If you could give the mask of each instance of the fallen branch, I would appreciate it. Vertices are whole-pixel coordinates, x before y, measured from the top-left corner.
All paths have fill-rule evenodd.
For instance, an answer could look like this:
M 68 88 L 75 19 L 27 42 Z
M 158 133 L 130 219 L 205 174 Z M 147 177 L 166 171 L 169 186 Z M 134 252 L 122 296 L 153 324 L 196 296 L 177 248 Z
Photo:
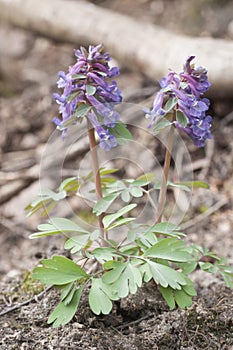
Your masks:
M 0 0 L 0 17 L 15 25 L 32 30 L 51 38 L 74 43 L 76 48 L 79 45 L 95 44 L 103 42 L 112 55 L 130 67 L 139 69 L 152 79 L 158 80 L 167 73 L 167 69 L 171 68 L 179 71 L 186 57 L 190 55 L 196 55 L 201 65 L 208 67 L 210 79 L 213 84 L 209 94 L 219 97 L 233 96 L 233 81 L 232 77 L 233 67 L 233 42 L 220 39 L 204 38 L 194 38 L 175 34 L 151 24 L 140 21 L 102 8 L 88 2 L 64 0 L 41 0 L 35 9 L 35 0 L 20 0 L 14 1 Z

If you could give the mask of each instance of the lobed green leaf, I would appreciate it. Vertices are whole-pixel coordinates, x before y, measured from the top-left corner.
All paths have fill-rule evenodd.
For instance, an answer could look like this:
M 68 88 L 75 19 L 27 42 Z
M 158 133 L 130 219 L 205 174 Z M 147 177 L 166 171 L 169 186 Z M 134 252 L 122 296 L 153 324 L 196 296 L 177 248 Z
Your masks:
M 71 260 L 62 256 L 55 256 L 51 259 L 43 259 L 41 263 L 44 266 L 36 267 L 33 271 L 33 278 L 38 280 L 47 285 L 61 285 L 69 283 L 85 278 L 89 276 L 81 267 Z
M 109 314 L 112 308 L 112 302 L 110 298 L 107 294 L 105 289 L 103 285 L 103 281 L 101 279 L 93 278 L 92 279 L 92 283 L 91 288 L 89 294 L 89 304 L 92 311 L 97 315 L 101 313 L 105 314 Z
M 147 282 L 152 278 L 153 278 L 155 282 L 165 288 L 169 286 L 174 289 L 181 289 L 183 285 L 187 284 L 185 276 L 180 272 L 175 270 L 168 266 L 148 260 L 145 265 L 144 263 L 140 268 L 144 276 L 145 283 L 146 282 Z
M 144 256 L 147 257 L 158 258 L 170 261 L 179 262 L 189 262 L 193 261 L 193 257 L 192 256 L 186 249 L 184 242 L 175 237 L 171 237 L 173 238 L 165 238 L 160 240 L 156 243 L 144 253 Z
M 53 323 L 53 328 L 59 327 L 64 325 L 70 322 L 74 316 L 77 310 L 81 297 L 83 291 L 83 287 L 81 287 L 77 290 L 75 290 L 69 303 L 67 304 L 63 301 L 60 302 L 49 317 L 47 323 L 49 324 Z
M 97 214 L 95 215 L 100 215 L 102 213 L 107 211 L 107 210 L 110 206 L 115 200 L 119 195 L 121 193 L 117 192 L 119 193 L 108 194 L 110 195 L 105 196 L 98 201 L 93 208 L 93 213 Z
M 138 205 L 135 204 L 130 204 L 126 206 L 120 209 L 120 210 L 113 214 L 107 215 L 103 218 L 103 224 L 105 229 L 108 229 L 114 221 L 115 221 L 119 218 L 133 209 Z
M 82 228 L 74 222 L 68 219 L 62 218 L 53 218 L 46 224 L 42 224 L 37 227 L 39 231 L 32 234 L 28 237 L 31 239 L 58 234 L 63 233 L 68 233 L 77 232 L 87 234 L 89 234 L 89 232 Z

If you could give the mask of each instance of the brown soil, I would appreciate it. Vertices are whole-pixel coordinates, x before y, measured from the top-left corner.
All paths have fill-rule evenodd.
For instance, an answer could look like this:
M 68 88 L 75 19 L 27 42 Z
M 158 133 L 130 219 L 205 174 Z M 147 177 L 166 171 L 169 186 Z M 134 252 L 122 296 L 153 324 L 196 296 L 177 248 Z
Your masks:
M 57 107 L 52 101 L 52 92 L 56 90 L 57 72 L 73 62 L 73 48 L 70 44 L 56 43 L 23 30 L 0 25 L 0 104 L 1 108 L 0 157 L 0 197 L 1 209 L 0 240 L 1 251 L 0 272 L 0 312 L 19 304 L 17 309 L 0 317 L 0 350 L 52 349 L 109 350 L 180 349 L 187 350 L 210 349 L 233 350 L 233 291 L 226 287 L 221 278 L 206 274 L 199 270 L 192 274 L 199 295 L 194 298 L 193 306 L 186 310 L 177 309 L 170 311 L 154 284 L 147 284 L 134 295 L 115 303 L 112 314 L 96 316 L 89 310 L 85 294 L 82 299 L 78 312 L 71 323 L 62 328 L 54 329 L 46 325 L 47 318 L 58 301 L 58 294 L 53 290 L 46 291 L 42 297 L 33 298 L 45 288 L 31 279 L 30 272 L 41 258 L 50 257 L 54 254 L 63 254 L 63 237 L 53 237 L 32 241 L 27 238 L 42 219 L 37 215 L 25 220 L 24 206 L 34 198 L 41 183 L 54 189 L 58 185 L 59 177 L 73 176 L 79 168 L 85 169 L 88 149 L 84 139 L 80 138 L 77 149 L 67 148 L 71 152 L 53 159 L 50 148 L 58 134 L 49 137 L 55 129 L 51 121 L 57 112 Z M 194 178 L 208 181 L 211 190 L 196 189 L 190 198 L 192 205 L 184 217 L 188 242 L 193 242 L 209 248 L 233 264 L 233 241 L 232 237 L 233 223 L 233 145 L 232 136 L 233 132 L 232 101 L 213 100 L 211 113 L 214 117 L 213 133 L 215 141 L 210 141 L 204 150 L 197 149 L 186 139 L 187 152 L 192 159 L 185 166 Z M 143 18 L 177 31 L 184 31 L 189 34 L 227 37 L 228 17 L 224 16 L 232 7 L 231 2 L 223 1 L 224 6 L 218 7 L 217 1 L 189 1 L 189 7 L 185 1 L 128 1 L 123 2 L 111 1 L 97 1 L 100 5 L 138 17 L 142 14 Z M 126 70 L 120 61 L 122 73 L 118 83 L 130 103 L 141 105 L 151 105 L 153 86 L 142 74 Z M 126 104 L 124 108 L 133 133 L 141 145 L 156 154 L 156 162 L 151 164 L 148 154 L 143 155 L 144 162 L 155 172 L 163 160 L 159 143 L 145 131 L 143 123 L 135 127 L 141 115 L 137 113 L 137 122 L 132 122 L 134 117 Z M 124 177 L 140 175 L 141 165 L 134 160 L 130 163 L 118 159 L 109 163 L 120 168 Z M 76 200 L 68 203 L 68 207 L 58 207 L 56 215 L 70 215 L 70 210 L 79 211 L 79 218 L 89 222 L 86 203 L 76 204 Z M 173 202 L 173 193 L 169 193 L 168 215 L 173 209 L 177 213 L 183 202 L 189 198 L 176 199 L 176 206 Z M 179 14 L 183 11 L 179 22 L 175 20 L 175 14 Z M 62 159 L 62 175 L 57 175 Z M 150 212 L 145 212 L 144 216 L 150 221 Z M 204 21 L 207 8 L 208 21 Z M 177 143 L 177 155 L 180 149 Z M 57 147 L 63 147 L 60 142 Z M 24 305 L 20 304 L 32 300 Z

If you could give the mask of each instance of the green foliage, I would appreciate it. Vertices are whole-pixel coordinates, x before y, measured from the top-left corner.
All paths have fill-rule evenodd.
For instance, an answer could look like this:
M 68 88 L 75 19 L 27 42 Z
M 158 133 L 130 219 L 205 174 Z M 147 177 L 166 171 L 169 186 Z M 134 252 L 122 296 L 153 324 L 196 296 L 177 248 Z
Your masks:
M 79 280 L 88 278 L 88 274 L 75 263 L 71 260 L 62 256 L 55 256 L 51 259 L 43 259 L 41 263 L 43 266 L 36 267 L 33 272 L 33 278 L 37 279 L 41 282 L 47 285 L 62 285 Z
M 90 235 L 88 234 L 84 234 L 76 236 L 75 236 L 68 239 L 65 243 L 64 247 L 65 249 L 70 250 L 71 254 L 74 254 L 79 252 L 84 248 L 88 248 L 88 244 L 90 241 Z
M 233 269 L 215 254 L 197 245 L 187 246 L 181 238 L 185 236 L 178 225 L 168 222 L 163 222 L 152 225 L 134 223 L 135 218 L 130 215 L 132 210 L 136 208 L 136 204 L 132 203 L 124 206 L 112 214 L 105 214 L 103 221 L 104 229 L 106 236 L 105 242 L 106 246 L 102 246 L 100 230 L 89 232 L 81 227 L 72 220 L 59 218 L 50 219 L 48 223 L 39 225 L 38 232 L 31 234 L 29 238 L 35 238 L 63 233 L 69 236 L 63 247 L 79 257 L 78 264 L 67 258 L 60 256 L 42 260 L 40 265 L 33 270 L 33 277 L 46 285 L 53 285 L 61 292 L 60 301 L 48 319 L 48 323 L 56 327 L 64 325 L 72 320 L 77 310 L 84 287 L 90 285 L 89 294 L 89 304 L 92 312 L 98 315 L 111 313 L 113 302 L 131 294 L 135 294 L 142 284 L 153 280 L 158 286 L 163 297 L 171 309 L 176 307 L 185 308 L 192 304 L 192 298 L 196 293 L 193 283 L 187 276 L 198 266 L 203 270 L 209 273 L 216 273 L 221 275 L 229 287 L 233 287 Z M 154 174 L 146 174 L 135 179 L 117 180 L 110 176 L 116 169 L 100 169 L 104 185 L 104 197 L 97 202 L 93 210 L 96 215 L 100 215 L 108 210 L 115 200 L 120 197 L 125 202 L 143 195 L 147 191 L 143 188 L 154 181 Z M 63 181 L 59 188 L 58 192 L 41 191 L 41 200 L 45 198 L 55 201 L 60 200 L 64 195 L 78 190 L 80 183 L 76 178 L 70 178 Z M 127 227 L 127 239 L 119 243 L 107 238 L 109 231 L 122 226 Z M 176 187 L 189 192 L 189 187 L 209 187 L 203 182 L 199 181 L 174 183 L 168 181 L 168 186 Z M 98 270 L 89 275 L 80 265 L 82 260 L 98 262 Z M 89 173 L 82 181 L 93 181 L 93 174 Z M 201 260 L 205 258 L 211 258 L 214 262 L 205 262 Z
M 54 208 L 57 202 L 67 197 L 68 196 L 77 192 L 80 186 L 80 183 L 76 177 L 71 177 L 63 181 L 59 187 L 57 192 L 55 192 L 49 189 L 43 189 L 38 193 L 38 197 L 34 200 L 28 205 L 27 205 L 25 209 L 27 213 L 27 216 L 30 216 L 36 212 L 40 210 L 42 210 L 42 211 L 41 215 L 45 215 L 49 213 L 50 210 Z
M 66 324 L 70 322 L 74 316 L 77 310 L 79 304 L 83 289 L 81 286 L 79 289 L 75 290 L 74 291 L 72 295 L 71 300 L 67 304 L 65 301 L 61 301 L 56 307 L 49 317 L 47 323 L 50 324 L 52 323 L 54 328 L 65 325 Z
M 31 239 L 38 238 L 45 236 L 49 236 L 57 234 L 77 232 L 83 234 L 89 234 L 89 232 L 85 230 L 78 225 L 74 222 L 68 219 L 60 218 L 52 218 L 54 219 L 50 219 L 48 223 L 39 225 L 38 228 L 39 231 L 34 233 L 29 236 Z
M 180 126 L 181 125 L 182 127 L 186 127 L 188 123 L 188 118 L 179 110 L 177 110 L 176 113 L 176 119 Z
M 173 99 L 169 99 L 166 103 L 164 107 L 164 109 L 166 112 L 167 113 L 172 112 L 170 111 L 174 108 L 178 101 L 177 98 L 171 98 Z
M 179 185 L 184 186 L 190 187 L 193 188 L 202 188 L 209 189 L 209 185 L 206 183 L 202 181 L 182 181 L 184 182 L 179 182 Z
M 98 315 L 101 313 L 105 314 L 109 314 L 112 308 L 112 301 L 110 300 L 117 300 L 117 297 L 114 297 L 113 293 L 103 281 L 102 279 L 92 278 L 92 283 L 89 295 L 89 304 L 91 309 L 94 313 Z
M 133 140 L 132 135 L 128 129 L 127 128 L 125 124 L 120 121 L 116 123 L 116 125 L 112 128 L 111 129 L 111 134 L 116 138 L 119 145 L 124 145 L 126 140 Z
M 126 218 L 126 221 L 121 218 L 123 215 L 127 213 L 133 209 L 138 205 L 135 204 L 130 204 L 120 209 L 120 210 L 113 214 L 107 215 L 103 218 L 103 224 L 105 229 L 109 230 L 117 226 L 122 225 L 130 220 L 130 221 L 135 219 L 133 218 Z M 119 225 L 119 219 L 121 220 Z M 118 225 L 116 222 L 118 219 Z M 115 223 L 113 226 L 112 224 L 115 222 Z
M 153 131 L 155 135 L 159 134 L 161 131 L 162 130 L 172 125 L 172 123 L 168 120 L 165 118 L 163 118 L 163 119 L 156 122 L 153 127 Z
M 78 108 L 75 111 L 73 115 L 77 118 L 83 117 L 84 116 L 90 111 L 91 107 L 90 105 L 86 104 L 80 104 Z
M 86 85 L 86 91 L 88 95 L 94 95 L 96 91 L 96 88 L 95 87 L 90 85 Z
M 147 173 L 135 179 L 118 180 L 114 180 L 114 178 L 108 178 L 108 182 L 104 181 L 104 191 L 103 189 L 104 196 L 94 205 L 93 211 L 97 216 L 107 211 L 117 198 L 121 197 L 122 201 L 127 203 L 132 199 L 130 198 L 135 198 L 142 197 L 144 192 L 143 191 L 143 187 L 148 185 L 154 180 L 155 176 L 151 173 Z M 103 185 L 104 178 L 102 178 L 102 183 Z
M 192 281 L 187 278 L 186 277 L 186 282 L 187 284 L 181 287 L 183 288 L 179 289 L 174 289 L 169 286 L 165 288 L 164 287 L 160 285 L 159 289 L 163 297 L 167 303 L 170 308 L 170 309 L 174 309 L 176 304 L 181 308 L 183 309 L 192 305 L 192 297 L 197 295 L 193 284 Z
M 157 263 L 151 260 L 147 260 L 146 263 L 141 266 L 141 270 L 144 276 L 144 281 L 146 282 L 151 281 L 152 277 L 156 284 L 158 284 L 165 288 L 169 286 L 174 289 L 182 289 L 182 285 L 186 284 L 185 276 L 180 272 L 175 270 L 168 266 L 164 265 L 160 263 Z
M 111 260 L 113 261 L 108 261 L 104 263 L 104 268 L 108 270 L 102 277 L 103 282 L 111 286 L 111 290 L 115 291 L 118 297 L 119 298 L 123 298 L 131 294 L 135 294 L 137 290 L 142 284 L 142 275 L 137 266 L 135 266 L 129 261 L 125 262 L 117 261 Z
M 182 262 L 187 262 L 192 260 L 192 256 L 191 255 L 187 250 L 185 246 L 184 241 L 180 240 L 175 237 L 171 237 L 173 238 L 164 238 L 160 240 L 145 252 L 144 256 L 152 258 L 158 258 L 166 260 Z

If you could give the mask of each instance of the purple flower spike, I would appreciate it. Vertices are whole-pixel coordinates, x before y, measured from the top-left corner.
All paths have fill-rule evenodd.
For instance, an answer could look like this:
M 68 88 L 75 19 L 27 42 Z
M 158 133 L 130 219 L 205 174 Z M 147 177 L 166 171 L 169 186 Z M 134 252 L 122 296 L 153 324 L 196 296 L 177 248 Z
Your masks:
M 62 120 L 58 118 L 54 118 L 53 122 L 57 125 L 57 128 L 63 132 L 63 139 L 66 134 L 67 127 L 73 124 L 76 124 L 79 118 L 87 117 L 90 121 L 98 134 L 100 138 L 100 145 L 104 150 L 109 150 L 113 147 L 117 146 L 116 138 L 112 135 L 109 129 L 114 128 L 120 117 L 117 111 L 115 111 L 115 106 L 122 102 L 121 92 L 118 88 L 116 82 L 109 79 L 118 75 L 120 70 L 116 67 L 110 67 L 108 62 L 112 59 L 109 54 L 103 52 L 103 45 L 96 46 L 89 46 L 88 50 L 82 47 L 74 51 L 77 61 L 73 66 L 70 66 L 67 73 L 61 71 L 58 73 L 59 79 L 57 83 L 58 88 L 62 88 L 64 92 L 60 95 L 55 92 L 54 98 L 59 105 L 59 113 L 61 114 Z
M 187 125 L 185 126 L 179 124 L 178 120 L 174 120 L 174 125 L 179 129 L 187 133 L 192 139 L 195 145 L 199 147 L 203 147 L 206 140 L 212 138 L 210 130 L 212 121 L 211 117 L 205 114 L 209 108 L 210 104 L 209 100 L 206 98 L 202 98 L 203 93 L 207 91 L 211 85 L 207 76 L 207 70 L 202 67 L 195 68 L 191 61 L 196 57 L 194 56 L 188 57 L 184 66 L 184 72 L 178 74 L 173 71 L 170 71 L 167 77 L 162 78 L 160 81 L 161 90 L 157 94 L 154 101 L 153 107 L 151 111 L 146 111 L 146 116 L 150 118 L 150 123 L 147 127 L 151 127 L 155 122 L 168 113 L 164 108 L 164 98 L 168 99 L 176 98 L 176 104 L 173 108 L 173 110 L 182 112 L 187 118 Z

